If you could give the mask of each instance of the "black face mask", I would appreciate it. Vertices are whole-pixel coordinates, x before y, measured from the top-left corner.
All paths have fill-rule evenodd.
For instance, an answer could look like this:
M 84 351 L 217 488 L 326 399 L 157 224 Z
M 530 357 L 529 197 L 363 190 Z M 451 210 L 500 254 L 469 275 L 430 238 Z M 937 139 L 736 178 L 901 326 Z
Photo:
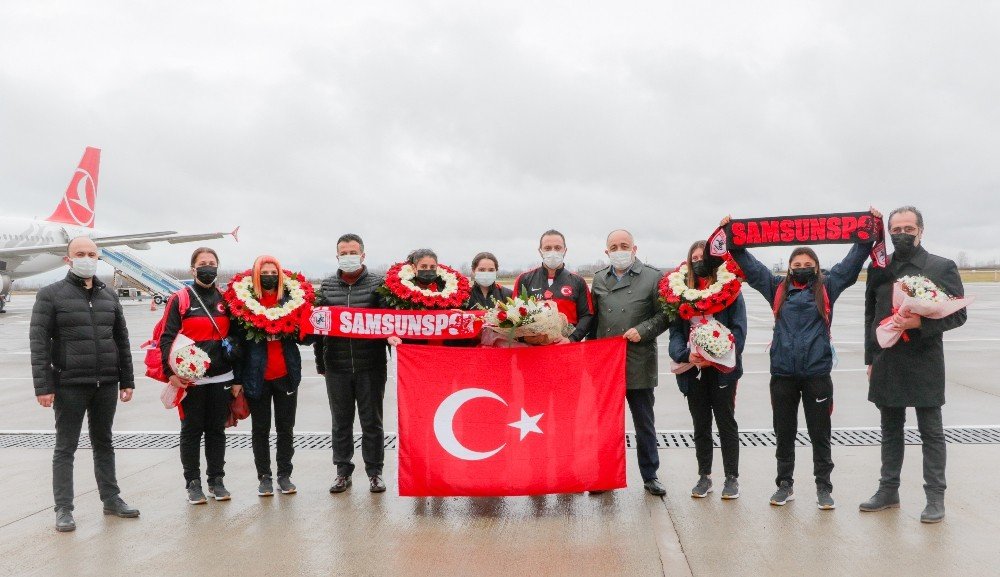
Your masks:
M 710 269 L 707 262 L 703 261 L 696 261 L 692 263 L 691 268 L 692 272 L 698 277 L 707 277 L 710 273 Z
M 791 276 L 793 281 L 799 284 L 807 284 L 816 278 L 816 270 L 813 268 L 800 268 L 791 270 Z
M 260 284 L 262 289 L 270 291 L 277 289 L 278 285 L 278 275 L 260 275 Z
M 895 252 L 897 254 L 902 258 L 907 258 L 913 254 L 916 248 L 915 244 L 916 236 L 908 233 L 898 233 L 890 235 Z
M 437 274 L 436 270 L 430 270 L 426 269 L 417 271 L 416 275 L 416 279 L 420 282 L 424 283 L 428 283 L 432 282 L 437 278 Z
M 204 285 L 212 285 L 216 280 L 218 272 L 218 267 L 212 266 L 202 266 L 195 269 L 197 280 Z

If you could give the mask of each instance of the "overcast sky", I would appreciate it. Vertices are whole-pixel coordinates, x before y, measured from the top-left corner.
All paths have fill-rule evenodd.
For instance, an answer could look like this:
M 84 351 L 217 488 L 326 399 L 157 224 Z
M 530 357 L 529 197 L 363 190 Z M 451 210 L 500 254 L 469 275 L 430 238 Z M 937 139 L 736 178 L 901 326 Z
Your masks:
M 89 1 L 6 3 L 0 16 L 0 197 L 2 214 L 46 218 L 59 200 L 86 145 L 103 148 L 96 225 L 111 233 L 169 230 L 204 232 L 241 227 L 241 242 L 215 241 L 224 267 L 248 266 L 256 254 L 272 253 L 288 267 L 319 275 L 335 269 L 334 240 L 348 230 L 364 236 L 370 264 L 400 261 L 413 247 L 434 247 L 445 263 L 460 265 L 482 249 L 494 251 L 504 267 L 535 265 L 538 233 L 554 227 L 567 234 L 570 267 L 602 258 L 605 234 L 618 226 L 634 231 L 642 259 L 663 266 L 677 264 L 693 240 L 706 237 L 724 213 L 745 217 L 860 210 L 914 204 L 925 211 L 927 249 L 954 259 L 963 249 L 973 261 L 1000 257 L 1000 106 L 999 4 L 991 2 L 607 2 L 228 2 L 181 3 Z M 164 266 L 184 265 L 193 245 L 154 248 L 140 256 Z M 847 252 L 843 245 L 819 250 L 825 268 Z M 769 263 L 787 254 L 787 248 L 759 251 Z

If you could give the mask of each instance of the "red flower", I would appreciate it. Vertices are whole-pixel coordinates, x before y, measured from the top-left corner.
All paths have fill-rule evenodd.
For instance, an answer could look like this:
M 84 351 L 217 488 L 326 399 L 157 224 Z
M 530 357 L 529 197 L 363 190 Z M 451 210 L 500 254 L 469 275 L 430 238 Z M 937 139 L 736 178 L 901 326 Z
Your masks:
M 715 338 L 719 338 L 720 336 L 720 332 L 716 330 L 717 331 L 713 331 L 713 337 Z
M 687 303 L 680 304 L 680 306 L 678 311 L 681 317 L 686 320 L 691 319 L 695 315 L 696 311 L 691 305 Z
M 499 311 L 497 315 L 498 320 L 502 322 L 502 321 L 506 321 L 508 317 L 506 311 Z
M 521 316 L 526 316 L 528 315 L 528 311 L 527 307 L 523 306 L 521 307 L 520 307 L 518 311 Z

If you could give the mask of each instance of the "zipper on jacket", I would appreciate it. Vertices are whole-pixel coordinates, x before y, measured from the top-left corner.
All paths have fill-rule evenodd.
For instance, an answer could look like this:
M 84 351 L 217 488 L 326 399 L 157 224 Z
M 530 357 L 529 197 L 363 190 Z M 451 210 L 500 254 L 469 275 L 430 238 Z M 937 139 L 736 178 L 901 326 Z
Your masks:
M 348 339 L 349 349 L 351 364 L 352 373 L 356 372 L 353 354 L 353 339 Z M 351 305 L 351 296 L 353 288 L 353 284 L 348 284 L 348 288 L 347 305 L 348 309 Z
M 85 287 L 83 291 L 87 292 L 88 303 L 92 325 L 94 345 L 95 345 L 95 373 L 97 376 L 96 383 L 99 388 L 100 384 L 100 363 L 99 354 L 100 356 L 98 334 L 95 314 L 93 308 L 93 297 L 98 288 L 92 285 L 92 289 L 88 292 Z

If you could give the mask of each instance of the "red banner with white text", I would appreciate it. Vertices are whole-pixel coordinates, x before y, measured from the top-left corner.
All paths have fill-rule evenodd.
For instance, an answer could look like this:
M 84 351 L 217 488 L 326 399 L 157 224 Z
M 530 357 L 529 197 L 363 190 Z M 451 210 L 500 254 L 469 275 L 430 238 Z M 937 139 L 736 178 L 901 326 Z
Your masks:
M 440 310 L 400 310 L 322 306 L 314 308 L 307 324 L 303 322 L 302 335 L 313 334 L 326 336 L 375 339 L 383 339 L 393 336 L 411 339 L 463 339 L 476 338 L 482 330 L 482 317 L 485 311 Z
M 398 349 L 399 489 L 401 496 L 513 496 L 618 489 L 626 486 L 624 438 L 625 340 L 618 338 L 571 344 L 516 348 L 466 348 L 401 345 Z

